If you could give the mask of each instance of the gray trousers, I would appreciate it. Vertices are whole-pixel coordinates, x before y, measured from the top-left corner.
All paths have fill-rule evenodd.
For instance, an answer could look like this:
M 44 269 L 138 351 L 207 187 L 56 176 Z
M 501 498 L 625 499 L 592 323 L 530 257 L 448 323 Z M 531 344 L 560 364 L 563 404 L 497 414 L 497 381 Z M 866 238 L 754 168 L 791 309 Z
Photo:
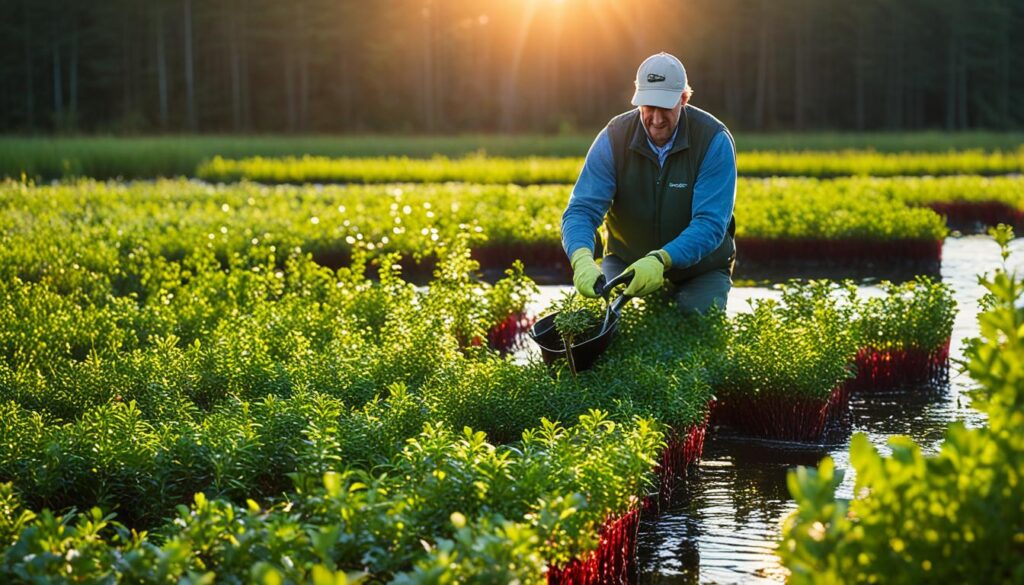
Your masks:
M 675 285 L 671 285 L 679 307 L 682 311 L 705 313 L 713 304 L 725 309 L 729 292 L 733 284 L 728 269 L 719 269 L 702 274 Z M 621 273 L 627 266 L 623 260 L 613 255 L 608 255 L 601 260 L 601 269 L 606 279 L 610 280 Z

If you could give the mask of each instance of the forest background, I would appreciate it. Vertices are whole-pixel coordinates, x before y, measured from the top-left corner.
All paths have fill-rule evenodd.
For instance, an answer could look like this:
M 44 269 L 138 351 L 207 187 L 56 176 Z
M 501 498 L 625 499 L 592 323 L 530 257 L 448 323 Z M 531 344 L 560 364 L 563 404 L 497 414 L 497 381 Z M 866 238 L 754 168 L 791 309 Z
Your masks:
M 373 2 L 346 0 L 109 0 L 102 2 L 63 0 L 3 0 L 7 17 L 0 22 L 0 133 L 420 133 L 571 133 L 599 129 L 612 115 L 628 109 L 636 66 L 645 56 L 663 49 L 682 58 L 695 93 L 692 103 L 715 114 L 736 131 L 1022 129 L 1024 114 L 1024 2 L 1017 0 L 862 0 L 631 0 L 384 0 Z

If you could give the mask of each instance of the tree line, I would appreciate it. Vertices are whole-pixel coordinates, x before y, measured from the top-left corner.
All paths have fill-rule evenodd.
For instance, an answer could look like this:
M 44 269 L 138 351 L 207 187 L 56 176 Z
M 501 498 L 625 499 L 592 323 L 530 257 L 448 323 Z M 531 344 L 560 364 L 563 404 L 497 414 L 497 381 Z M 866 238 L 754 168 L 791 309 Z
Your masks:
M 806 130 L 1020 129 L 1024 121 L 1024 34 L 1024 0 L 686 0 L 379 0 L 373 3 L 350 0 L 105 0 L 6 0 L 0 36 L 0 132 L 446 132 L 550 132 L 597 128 L 613 115 L 628 108 L 636 66 L 649 54 L 663 50 L 682 58 L 695 91 L 692 103 L 710 111 L 738 130 Z

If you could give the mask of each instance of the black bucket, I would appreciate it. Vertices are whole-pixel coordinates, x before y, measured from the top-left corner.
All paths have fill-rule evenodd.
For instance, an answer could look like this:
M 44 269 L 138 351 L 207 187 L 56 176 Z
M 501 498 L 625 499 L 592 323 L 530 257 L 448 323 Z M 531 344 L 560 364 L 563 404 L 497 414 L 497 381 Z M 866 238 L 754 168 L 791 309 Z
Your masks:
M 554 322 L 558 313 L 553 313 L 538 320 L 528 331 L 528 335 L 540 348 L 544 362 L 550 366 L 560 359 L 567 359 L 574 373 L 591 368 L 598 357 L 607 349 L 618 326 L 622 307 L 632 298 L 623 294 L 608 304 L 604 321 L 597 333 L 588 339 L 573 344 L 568 355 L 562 338 L 557 332 Z M 601 296 L 606 296 L 617 284 L 625 284 L 632 280 L 632 273 L 621 275 L 605 285 L 603 276 L 595 288 Z
M 619 315 L 614 313 L 609 316 L 607 325 L 594 336 L 584 341 L 571 345 L 571 357 L 577 372 L 586 370 L 592 367 L 597 358 L 606 350 L 619 323 Z M 564 341 L 555 328 L 554 320 L 558 313 L 554 313 L 539 320 L 529 329 L 528 334 L 533 341 L 539 346 L 544 362 L 550 366 L 557 360 L 567 358 Z

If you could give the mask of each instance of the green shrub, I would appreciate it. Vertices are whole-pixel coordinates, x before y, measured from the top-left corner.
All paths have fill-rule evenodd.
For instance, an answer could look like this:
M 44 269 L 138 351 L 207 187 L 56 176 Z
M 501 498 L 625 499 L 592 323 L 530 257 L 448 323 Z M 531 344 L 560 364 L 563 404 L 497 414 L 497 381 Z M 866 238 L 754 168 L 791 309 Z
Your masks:
M 880 285 L 884 295 L 862 299 L 857 307 L 857 316 L 850 320 L 854 323 L 859 348 L 870 348 L 879 350 L 915 348 L 925 350 L 940 348 L 949 341 L 956 312 L 956 305 L 951 286 L 924 276 L 898 285 L 884 280 Z
M 760 299 L 752 302 L 752 312 L 739 314 L 734 318 L 731 334 L 727 346 L 726 368 L 716 392 L 727 398 L 762 396 L 804 398 L 826 401 L 834 390 L 851 375 L 850 364 L 858 348 L 856 339 L 849 327 L 849 299 L 855 298 L 853 286 L 837 287 L 825 281 L 816 281 L 805 285 L 794 283 L 784 286 L 781 301 Z

